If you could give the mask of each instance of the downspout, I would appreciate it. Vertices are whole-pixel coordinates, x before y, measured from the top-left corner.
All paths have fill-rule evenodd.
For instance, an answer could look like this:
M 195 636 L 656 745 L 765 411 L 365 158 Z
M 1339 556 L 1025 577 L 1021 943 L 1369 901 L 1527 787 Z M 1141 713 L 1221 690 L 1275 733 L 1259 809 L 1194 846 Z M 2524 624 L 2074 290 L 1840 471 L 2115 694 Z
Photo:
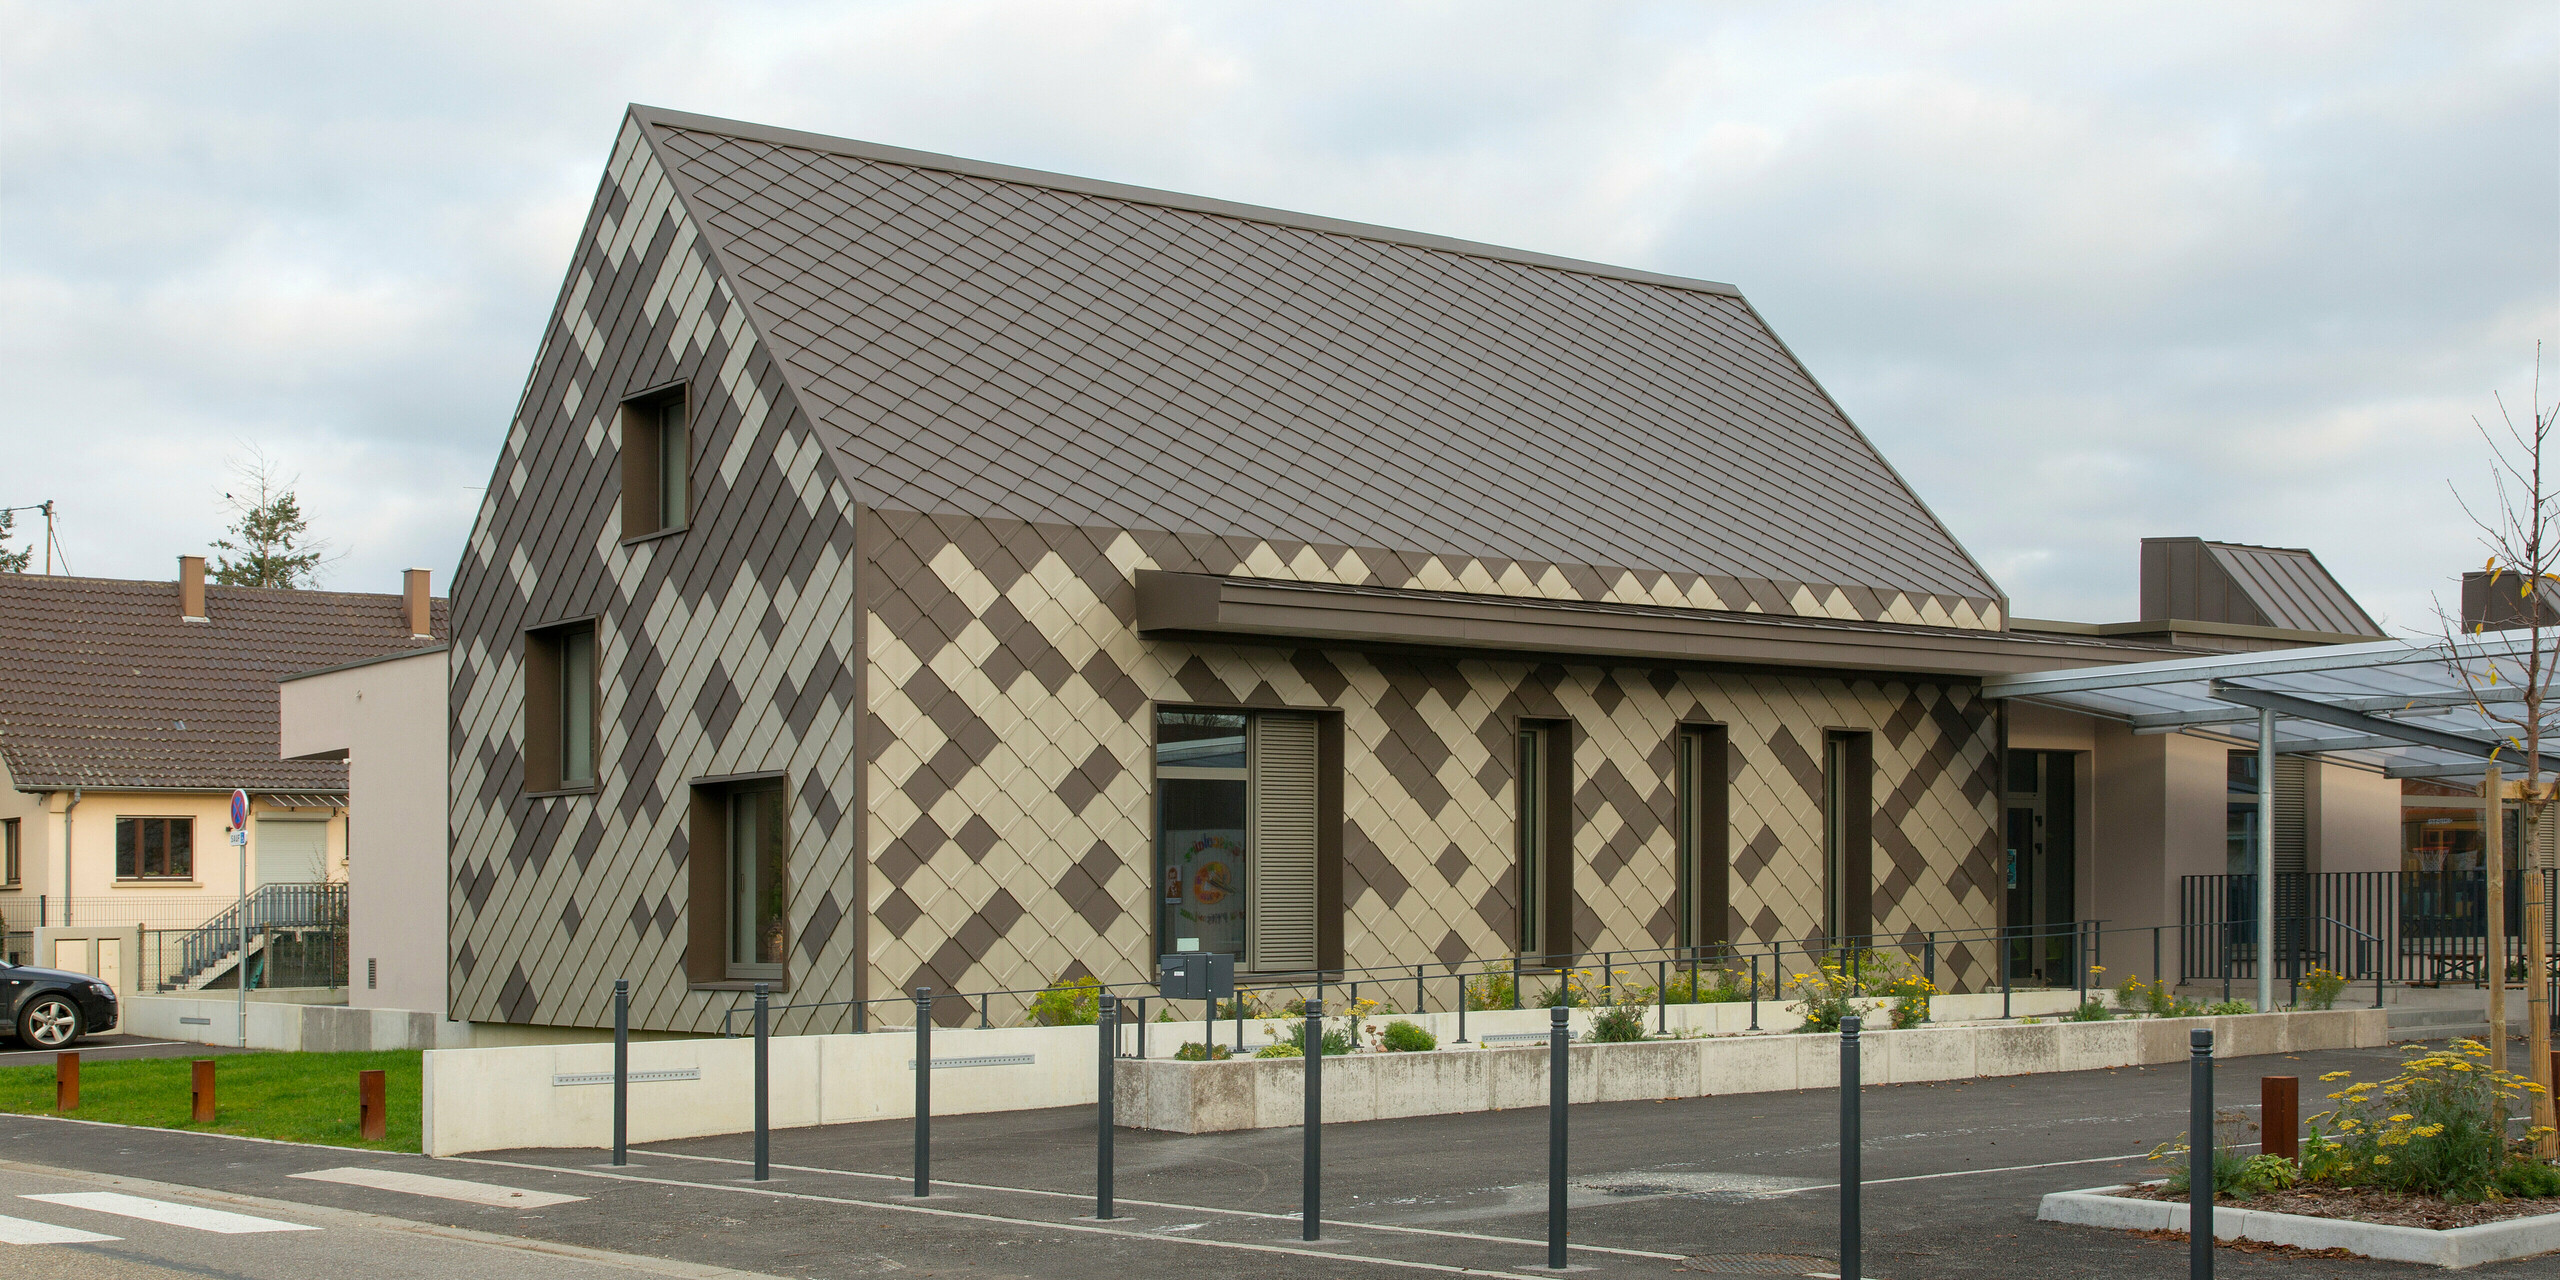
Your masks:
M 83 793 L 81 787 L 75 786 L 63 812 L 63 856 L 64 868 L 62 925 L 68 928 L 72 923 L 72 873 L 73 863 L 72 838 L 74 826 L 73 812 L 82 801 Z

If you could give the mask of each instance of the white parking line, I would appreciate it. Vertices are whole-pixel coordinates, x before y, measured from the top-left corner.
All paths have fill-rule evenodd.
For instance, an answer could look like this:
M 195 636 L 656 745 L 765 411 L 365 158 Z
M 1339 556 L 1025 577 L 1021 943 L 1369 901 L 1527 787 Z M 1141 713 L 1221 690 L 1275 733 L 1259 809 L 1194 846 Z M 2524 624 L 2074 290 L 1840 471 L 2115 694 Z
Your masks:
M 295 1178 L 365 1187 L 380 1190 L 441 1198 L 494 1207 L 537 1208 L 580 1201 L 586 1197 L 531 1190 L 378 1168 L 342 1167 L 290 1175 Z
M 121 1238 L 41 1222 L 0 1215 L 0 1244 L 19 1245 L 71 1244 L 115 1241 Z
M 84 1209 L 218 1234 L 247 1234 L 292 1231 L 312 1231 L 320 1228 L 112 1192 L 24 1194 L 22 1199 Z

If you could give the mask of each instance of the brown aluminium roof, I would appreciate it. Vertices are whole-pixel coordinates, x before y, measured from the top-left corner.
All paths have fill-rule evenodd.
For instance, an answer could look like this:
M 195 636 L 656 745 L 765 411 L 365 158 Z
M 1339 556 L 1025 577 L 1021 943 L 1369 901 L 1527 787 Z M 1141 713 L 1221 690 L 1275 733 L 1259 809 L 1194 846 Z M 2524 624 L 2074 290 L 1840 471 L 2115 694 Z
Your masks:
M 1977 613 L 2002 600 L 1997 587 L 1731 286 L 644 107 L 632 108 L 692 219 L 864 504 L 920 512 L 1720 576 L 1971 601 Z
M 177 583 L 0 574 L 0 753 L 18 790 L 90 788 L 344 792 L 347 772 L 340 762 L 279 760 L 278 682 L 290 674 L 435 643 L 411 637 L 400 595 L 207 587 L 208 622 L 183 620 Z M 436 641 L 448 635 L 446 601 L 431 604 Z

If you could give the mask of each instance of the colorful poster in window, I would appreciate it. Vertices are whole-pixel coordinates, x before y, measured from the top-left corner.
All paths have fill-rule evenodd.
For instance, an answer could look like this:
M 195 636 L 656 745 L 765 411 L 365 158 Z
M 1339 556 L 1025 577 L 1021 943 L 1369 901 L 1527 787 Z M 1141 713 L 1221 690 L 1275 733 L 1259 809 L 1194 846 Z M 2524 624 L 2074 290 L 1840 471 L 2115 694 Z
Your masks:
M 1199 950 L 1241 955 L 1245 923 L 1245 832 L 1240 829 L 1194 830 L 1165 830 L 1162 845 L 1166 852 L 1165 881 L 1174 941 L 1197 937 Z

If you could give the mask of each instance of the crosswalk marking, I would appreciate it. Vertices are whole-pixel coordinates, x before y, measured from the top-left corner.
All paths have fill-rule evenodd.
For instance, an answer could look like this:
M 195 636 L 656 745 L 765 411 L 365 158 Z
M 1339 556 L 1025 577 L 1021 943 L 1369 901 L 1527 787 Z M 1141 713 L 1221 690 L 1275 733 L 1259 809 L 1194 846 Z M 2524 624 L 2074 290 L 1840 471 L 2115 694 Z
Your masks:
M 342 1167 L 290 1175 L 296 1178 L 448 1199 L 495 1207 L 538 1208 L 584 1200 L 582 1196 L 551 1193 L 380 1168 Z
M 319 1228 L 212 1209 L 109 1192 L 26 1194 L 22 1199 L 90 1210 L 213 1233 L 234 1234 L 319 1230 Z
M 0 1244 L 20 1245 L 69 1244 L 116 1241 L 120 1238 L 41 1222 L 0 1215 Z

